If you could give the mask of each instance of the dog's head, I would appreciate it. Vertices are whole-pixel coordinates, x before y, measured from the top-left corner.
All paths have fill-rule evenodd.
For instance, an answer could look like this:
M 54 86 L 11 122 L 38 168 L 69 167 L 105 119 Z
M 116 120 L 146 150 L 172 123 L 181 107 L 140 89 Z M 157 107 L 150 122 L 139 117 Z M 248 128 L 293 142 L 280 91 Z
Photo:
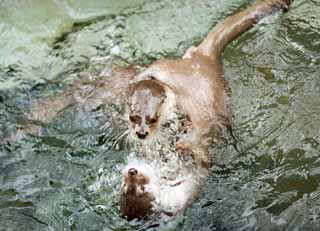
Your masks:
M 154 80 L 143 80 L 133 84 L 129 88 L 128 96 L 129 110 L 129 120 L 132 128 L 139 139 L 145 139 L 154 134 L 159 122 L 159 118 L 161 114 L 162 106 L 166 97 L 165 90 L 163 86 L 158 82 Z
M 154 215 L 159 215 L 168 219 L 180 212 L 193 200 L 201 187 L 201 184 L 203 175 L 191 166 L 184 165 L 183 161 L 175 160 L 169 163 L 153 160 L 155 161 L 148 162 L 143 159 L 136 159 L 139 160 L 128 164 L 123 171 L 123 183 L 121 188 L 120 203 L 120 208 L 122 216 L 128 220 L 137 219 L 147 219 Z
M 136 219 L 146 219 L 157 210 L 157 200 L 159 193 L 159 184 L 157 178 L 153 173 L 154 170 L 148 166 L 144 163 L 129 163 L 125 168 L 123 172 L 123 181 L 121 189 L 120 200 L 120 209 L 123 217 L 129 220 Z

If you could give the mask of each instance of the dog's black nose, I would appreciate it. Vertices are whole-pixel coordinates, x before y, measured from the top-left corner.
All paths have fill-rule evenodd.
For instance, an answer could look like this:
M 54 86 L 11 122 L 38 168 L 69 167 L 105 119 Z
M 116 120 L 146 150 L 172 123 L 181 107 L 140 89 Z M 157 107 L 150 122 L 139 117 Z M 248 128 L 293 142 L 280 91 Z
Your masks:
M 148 133 L 147 131 L 145 132 L 136 132 L 137 135 L 139 137 L 137 138 L 144 139 L 147 137 Z
M 138 174 L 138 171 L 134 168 L 130 168 L 128 171 L 129 175 L 134 176 Z

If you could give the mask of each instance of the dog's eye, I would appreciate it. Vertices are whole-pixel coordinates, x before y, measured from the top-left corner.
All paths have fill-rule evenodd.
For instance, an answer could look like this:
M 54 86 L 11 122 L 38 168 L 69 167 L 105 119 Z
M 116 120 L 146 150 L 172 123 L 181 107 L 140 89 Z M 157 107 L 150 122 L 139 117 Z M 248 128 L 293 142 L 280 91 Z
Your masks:
M 139 121 L 139 116 L 135 116 L 131 115 L 129 117 L 130 121 L 134 123 L 138 123 Z
M 139 188 L 138 186 L 136 193 L 137 191 L 137 195 L 142 196 L 144 195 L 145 191 L 145 187 L 144 186 L 140 186 Z
M 149 118 L 151 117 L 147 118 L 147 123 L 150 124 L 155 124 L 157 122 L 157 118 L 155 117 L 153 117 Z
M 153 124 L 157 122 L 157 119 L 153 118 L 151 118 L 150 121 L 151 124 Z

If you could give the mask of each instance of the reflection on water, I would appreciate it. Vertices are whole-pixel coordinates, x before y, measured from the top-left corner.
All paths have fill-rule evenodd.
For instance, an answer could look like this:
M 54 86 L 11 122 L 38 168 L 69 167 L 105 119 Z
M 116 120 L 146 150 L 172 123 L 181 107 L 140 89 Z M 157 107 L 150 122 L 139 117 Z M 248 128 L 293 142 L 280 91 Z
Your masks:
M 200 197 L 183 215 L 166 224 L 152 221 L 144 223 L 128 223 L 119 217 L 118 196 L 121 178 L 121 170 L 125 163 L 126 152 L 121 142 L 117 142 L 124 126 L 121 122 L 116 124 L 113 116 L 117 109 L 97 105 L 89 110 L 86 106 L 71 106 L 61 112 L 58 118 L 43 126 L 39 136 L 30 136 L 18 142 L 11 142 L 0 146 L 0 230 L 150 230 L 154 229 L 175 230 L 318 230 L 320 226 L 320 167 L 319 158 L 320 150 L 319 115 L 320 109 L 319 50 L 320 22 L 317 16 L 320 12 L 319 3 L 312 1 L 295 0 L 288 14 L 269 17 L 230 45 L 224 53 L 225 76 L 230 83 L 235 117 L 234 128 L 237 150 L 231 145 L 221 146 L 215 158 L 216 163 Z M 247 5 L 250 1 L 243 0 L 223 1 L 143 1 L 83 1 L 1 1 L 0 9 L 0 136 L 10 133 L 20 126 L 27 111 L 34 100 L 60 94 L 76 80 L 89 77 L 95 79 L 112 56 L 114 62 L 121 65 L 132 63 L 145 64 L 162 57 L 178 57 L 191 44 L 199 41 L 215 23 L 240 7 Z

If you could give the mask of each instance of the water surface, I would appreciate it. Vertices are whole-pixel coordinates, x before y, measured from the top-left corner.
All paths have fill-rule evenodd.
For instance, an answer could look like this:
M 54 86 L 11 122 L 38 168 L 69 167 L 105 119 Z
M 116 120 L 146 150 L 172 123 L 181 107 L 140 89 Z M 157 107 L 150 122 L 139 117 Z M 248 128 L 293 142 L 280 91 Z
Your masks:
M 287 15 L 277 14 L 267 18 L 228 46 L 223 56 L 225 78 L 229 81 L 233 103 L 235 139 L 220 147 L 215 155 L 215 163 L 198 200 L 181 216 L 169 223 L 149 222 L 144 223 L 138 222 L 129 223 L 119 217 L 118 194 L 121 178 L 121 170 L 125 163 L 126 152 L 122 144 L 117 142 L 123 124 L 114 122 L 112 115 L 118 110 L 101 106 L 90 110 L 80 106 L 67 108 L 55 119 L 42 128 L 40 135 L 30 136 L 20 141 L 0 145 L 0 230 L 221 230 L 320 230 L 320 224 L 320 131 L 320 81 L 319 77 L 320 51 L 319 37 L 320 33 L 320 4 L 316 1 L 295 0 Z M 90 76 L 95 79 L 106 64 L 112 62 L 122 66 L 131 63 L 145 65 L 159 58 L 179 58 L 190 45 L 199 43 L 212 26 L 238 9 L 246 6 L 251 2 L 246 0 L 218 1 L 203 0 L 199 1 L 148 1 L 144 0 L 120 1 L 31 0 L 23 1 L 13 1 L 3 0 L 0 5 L 0 137 L 13 131 L 20 125 L 32 102 L 41 98 L 58 95 L 78 80 Z

